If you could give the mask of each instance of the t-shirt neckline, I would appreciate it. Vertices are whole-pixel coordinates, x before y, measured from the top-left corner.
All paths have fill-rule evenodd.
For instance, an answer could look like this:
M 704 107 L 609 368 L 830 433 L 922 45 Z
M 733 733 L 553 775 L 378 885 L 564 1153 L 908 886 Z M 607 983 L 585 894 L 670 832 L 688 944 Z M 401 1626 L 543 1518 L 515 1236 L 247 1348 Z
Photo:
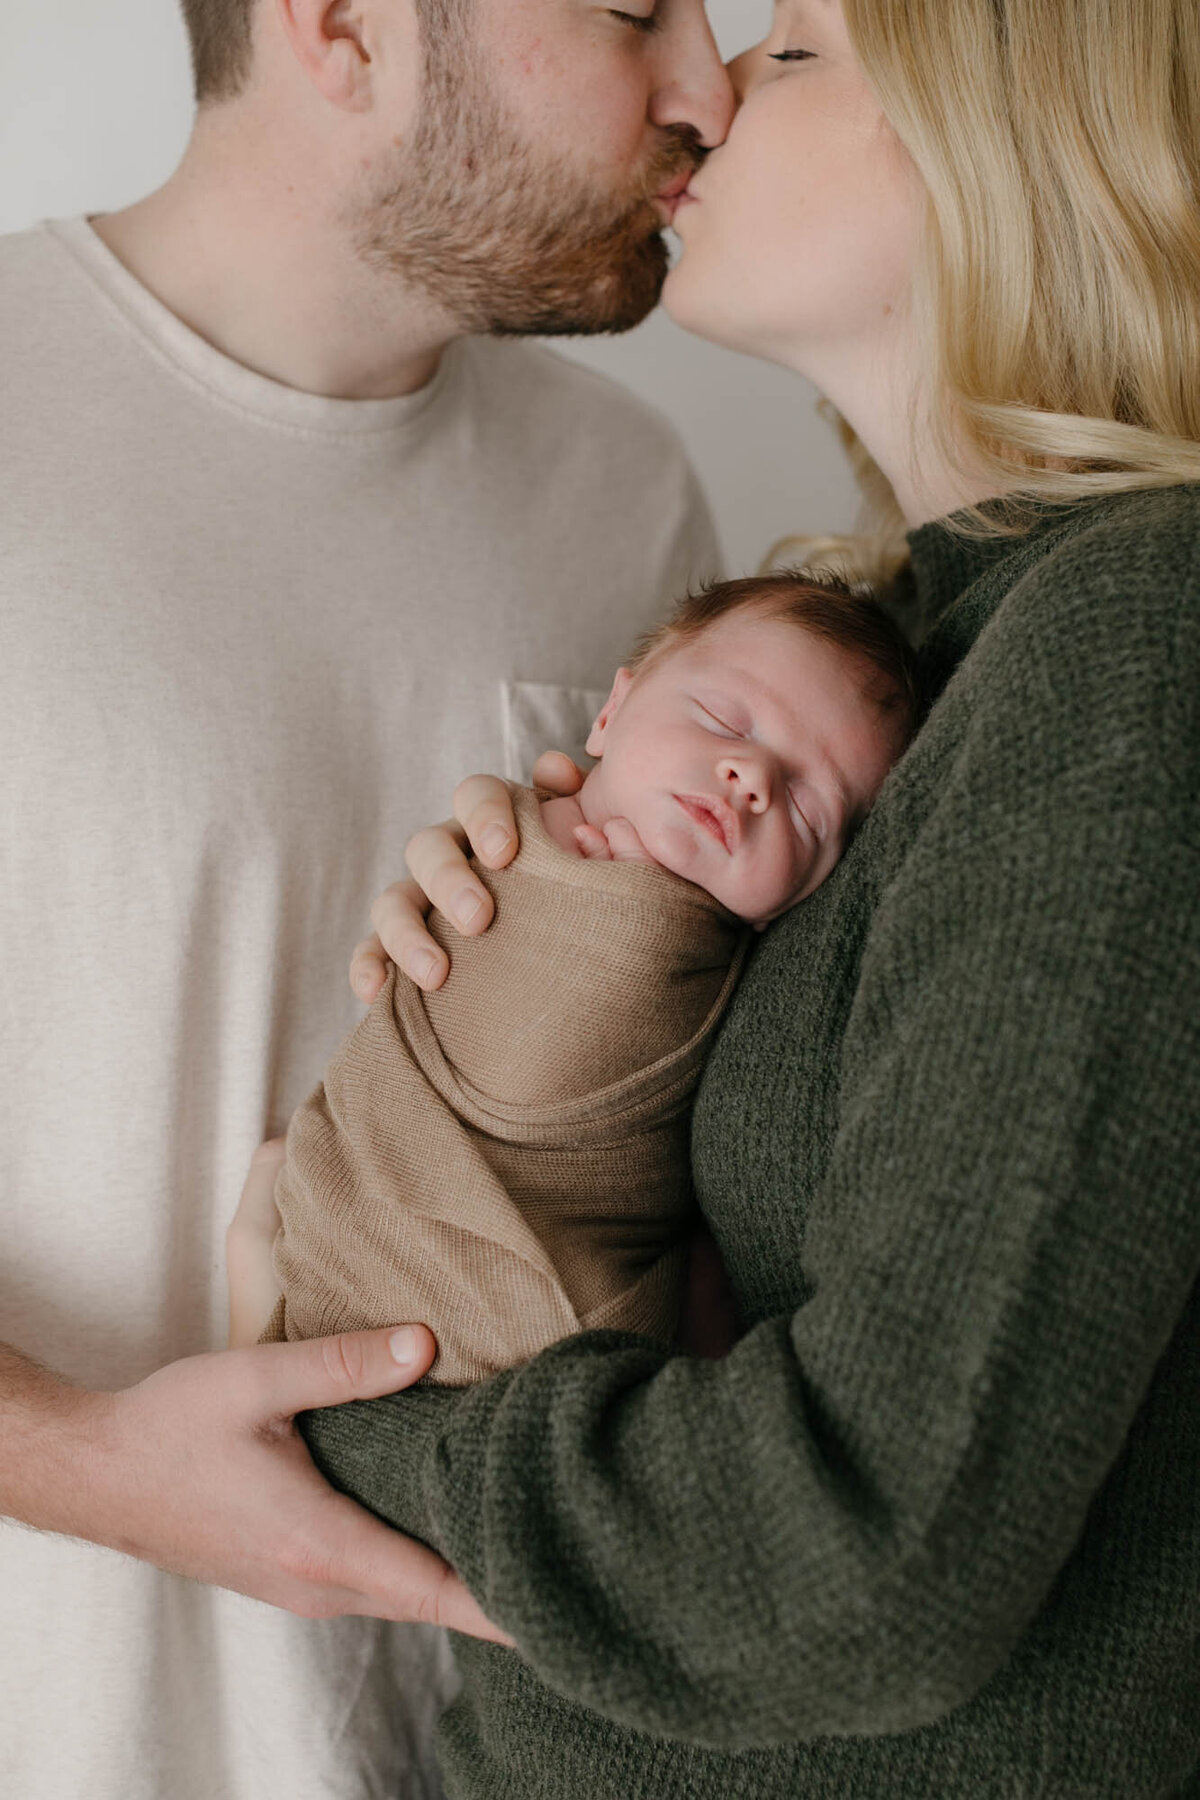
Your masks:
M 462 340 L 448 345 L 431 380 L 415 393 L 381 399 L 338 399 L 290 388 L 233 360 L 196 333 L 142 285 L 101 239 L 85 216 L 45 221 L 42 227 L 70 256 L 154 354 L 222 402 L 267 424 L 321 435 L 359 437 L 410 430 L 419 420 L 425 425 L 452 385 L 461 360 Z

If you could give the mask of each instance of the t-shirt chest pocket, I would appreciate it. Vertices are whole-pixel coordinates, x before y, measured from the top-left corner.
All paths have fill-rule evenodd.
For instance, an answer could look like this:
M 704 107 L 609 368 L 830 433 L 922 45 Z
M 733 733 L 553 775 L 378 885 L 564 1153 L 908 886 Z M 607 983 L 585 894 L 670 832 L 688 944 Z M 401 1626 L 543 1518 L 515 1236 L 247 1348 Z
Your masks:
M 507 681 L 502 684 L 502 713 L 505 763 L 504 773 L 508 780 L 529 785 L 534 760 L 545 750 L 563 750 L 578 763 L 587 764 L 585 745 L 593 722 L 608 698 L 608 691 L 546 682 Z

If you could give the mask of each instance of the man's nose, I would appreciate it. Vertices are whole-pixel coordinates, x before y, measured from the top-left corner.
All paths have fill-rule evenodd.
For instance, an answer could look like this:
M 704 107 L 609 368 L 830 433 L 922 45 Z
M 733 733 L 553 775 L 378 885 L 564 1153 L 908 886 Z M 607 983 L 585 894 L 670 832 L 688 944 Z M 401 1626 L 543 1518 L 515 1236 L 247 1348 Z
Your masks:
M 766 761 L 751 754 L 725 756 L 718 765 L 717 773 L 724 798 L 734 806 L 740 805 L 755 814 L 762 814 L 770 806 L 772 797 L 772 775 Z
M 725 140 L 735 107 L 733 88 L 723 63 L 701 0 L 690 0 L 675 11 L 673 24 L 666 25 L 654 42 L 657 50 L 656 83 L 650 104 L 650 121 L 658 127 L 687 126 L 695 130 L 705 148 L 713 148 Z

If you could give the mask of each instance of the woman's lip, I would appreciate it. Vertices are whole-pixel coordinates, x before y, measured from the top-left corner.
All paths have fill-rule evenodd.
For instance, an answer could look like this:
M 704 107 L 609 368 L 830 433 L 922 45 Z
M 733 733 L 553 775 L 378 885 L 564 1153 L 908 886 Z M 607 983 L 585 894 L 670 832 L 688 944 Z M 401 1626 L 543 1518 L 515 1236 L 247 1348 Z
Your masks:
M 680 173 L 674 180 L 658 193 L 657 198 L 667 201 L 676 198 L 686 190 L 696 172 L 694 168 Z
M 740 834 L 739 822 L 735 813 L 726 803 L 708 796 L 678 794 L 673 796 L 684 812 L 711 835 L 730 855 L 736 849 Z
M 696 173 L 694 169 L 681 175 L 654 197 L 655 204 L 661 205 L 665 212 L 668 223 L 672 222 L 680 207 L 691 202 L 695 198 L 690 192 L 690 183 Z

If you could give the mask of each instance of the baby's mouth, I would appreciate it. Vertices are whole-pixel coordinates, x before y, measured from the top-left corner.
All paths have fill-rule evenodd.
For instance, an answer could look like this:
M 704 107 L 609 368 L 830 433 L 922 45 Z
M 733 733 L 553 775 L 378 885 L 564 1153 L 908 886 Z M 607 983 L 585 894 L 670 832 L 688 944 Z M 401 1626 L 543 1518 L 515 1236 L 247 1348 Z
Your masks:
M 712 836 L 730 855 L 736 849 L 740 835 L 740 825 L 736 814 L 726 803 L 713 797 L 702 795 L 677 795 L 673 796 L 684 812 Z

